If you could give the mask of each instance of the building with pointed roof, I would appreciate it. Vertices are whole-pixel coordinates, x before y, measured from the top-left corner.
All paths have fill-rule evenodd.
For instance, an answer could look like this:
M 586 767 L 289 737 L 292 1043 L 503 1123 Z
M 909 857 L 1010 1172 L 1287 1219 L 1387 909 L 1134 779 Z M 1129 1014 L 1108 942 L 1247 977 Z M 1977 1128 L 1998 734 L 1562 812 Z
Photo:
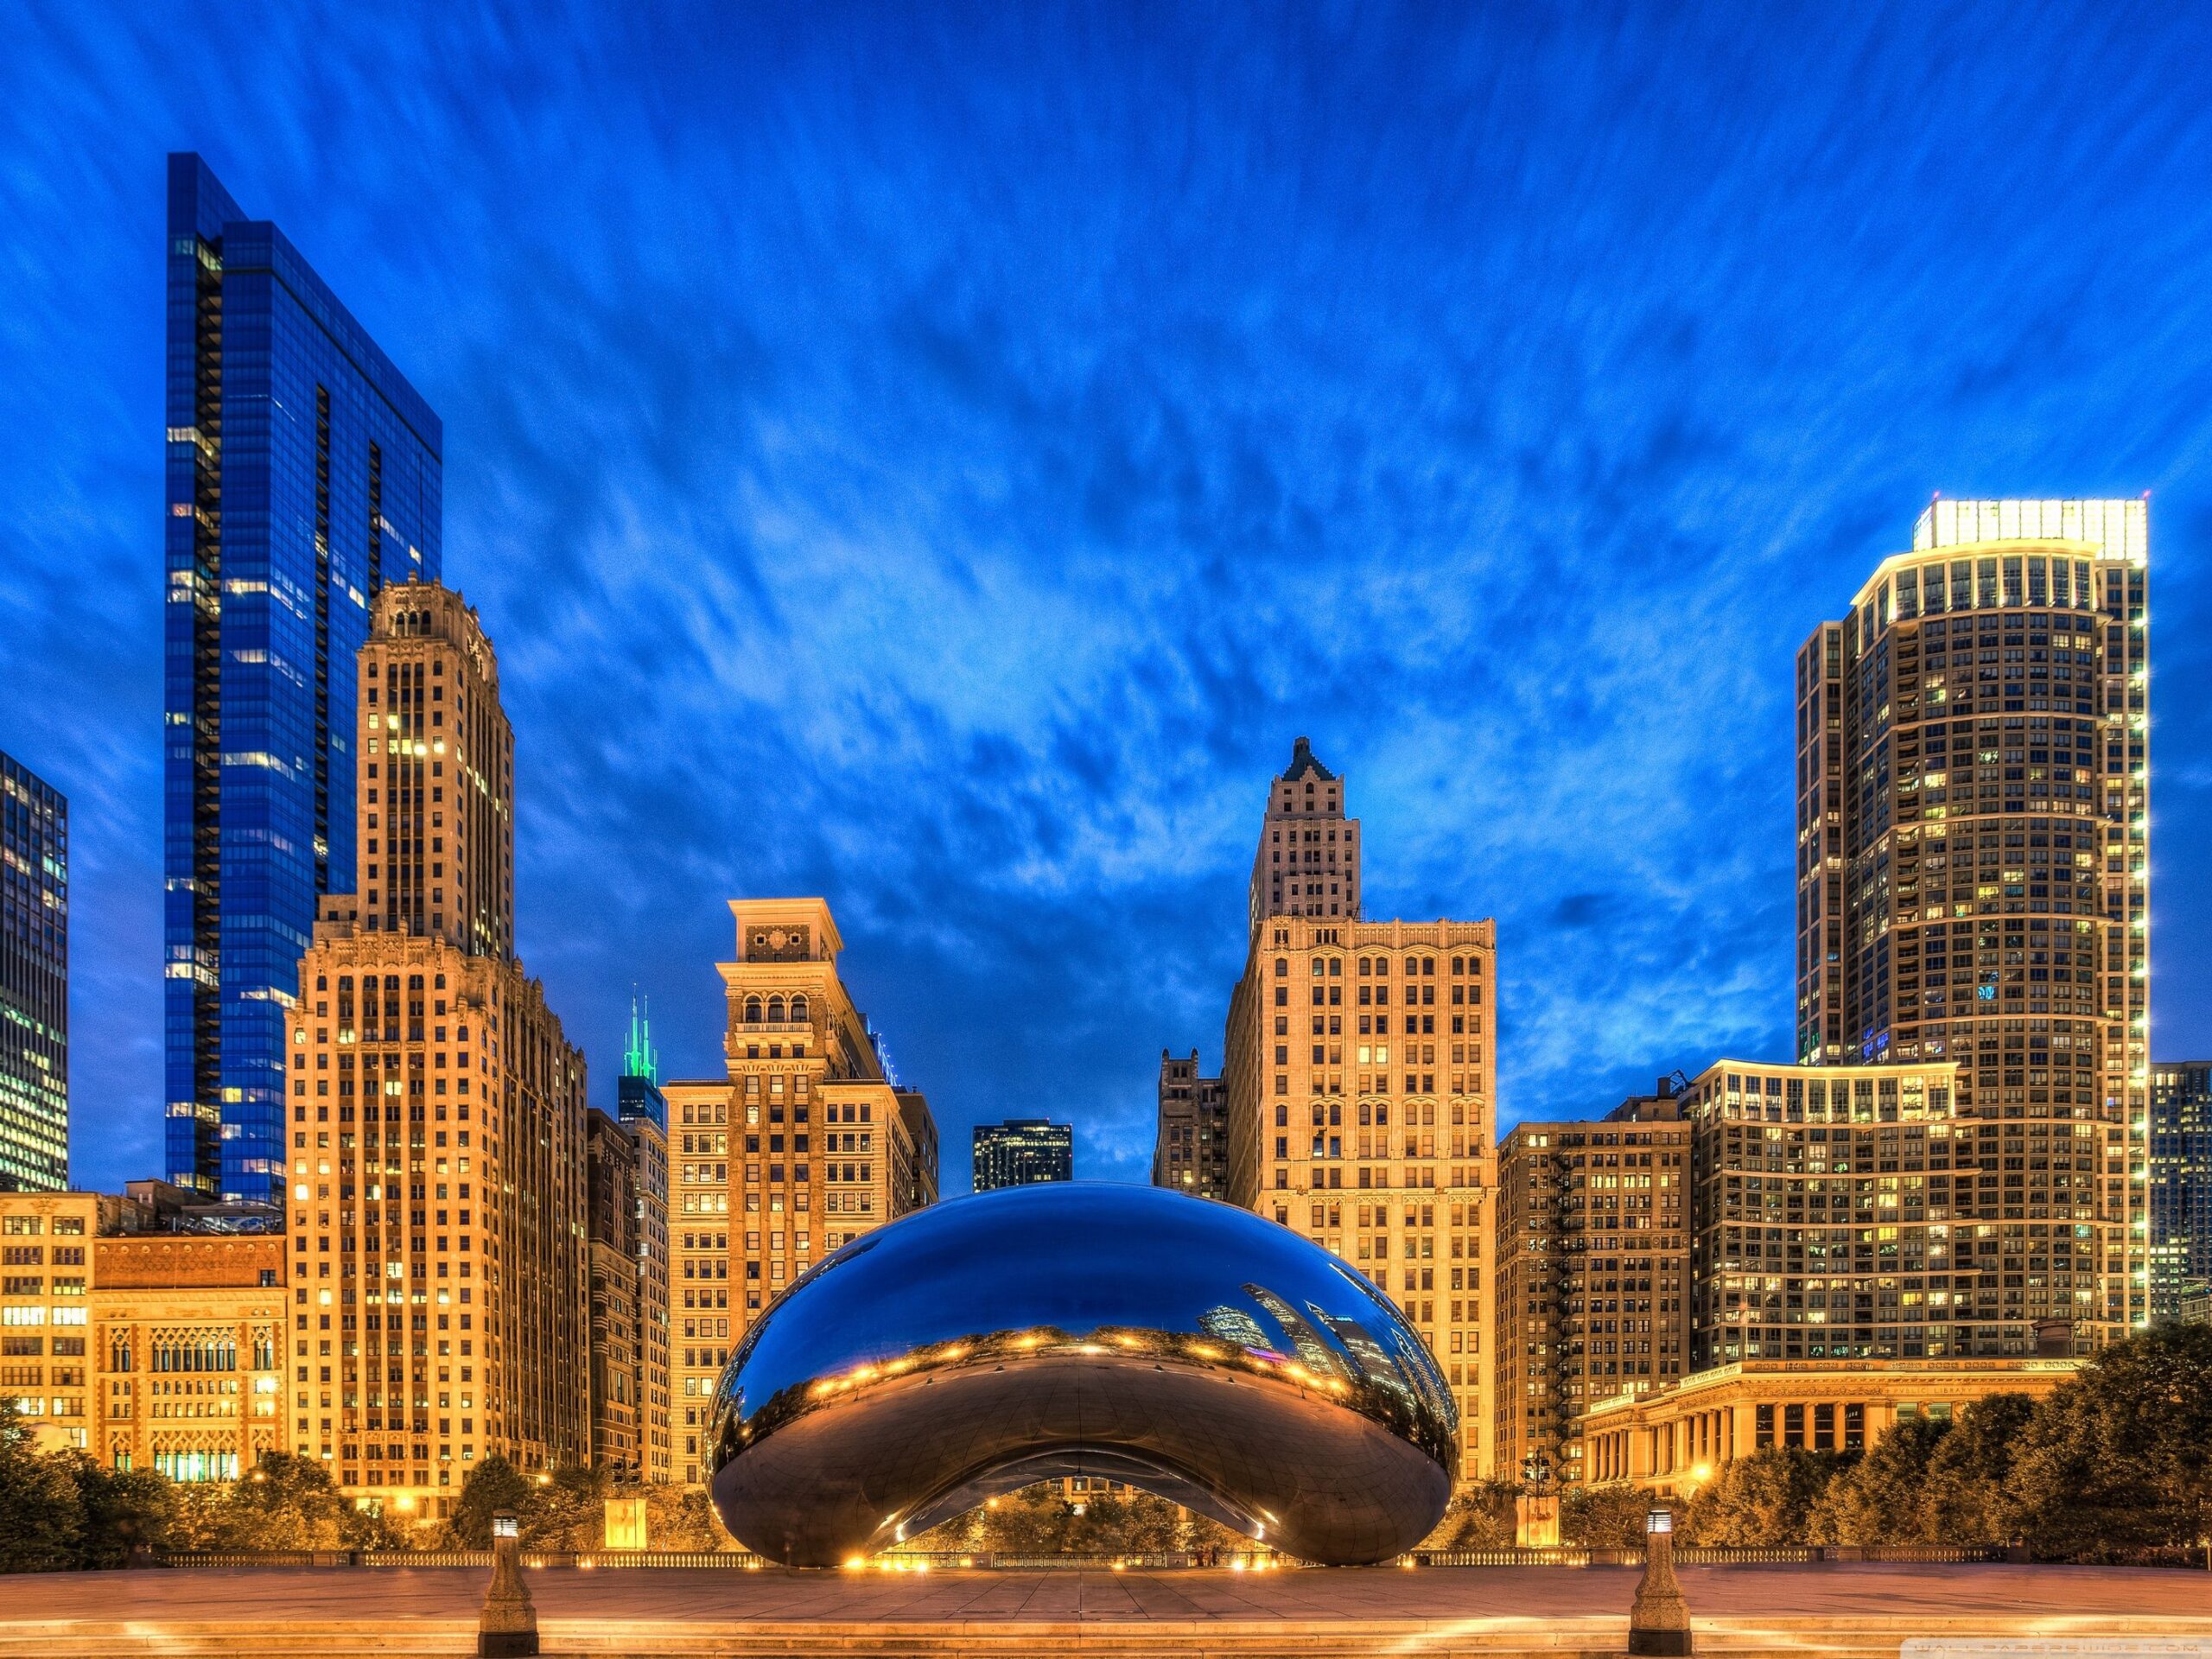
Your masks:
M 1344 815 L 1345 782 L 1314 757 L 1308 737 L 1296 737 L 1290 765 L 1271 784 L 1249 885 L 1249 926 L 1255 937 L 1264 919 L 1274 915 L 1357 919 L 1360 912 L 1359 821 Z

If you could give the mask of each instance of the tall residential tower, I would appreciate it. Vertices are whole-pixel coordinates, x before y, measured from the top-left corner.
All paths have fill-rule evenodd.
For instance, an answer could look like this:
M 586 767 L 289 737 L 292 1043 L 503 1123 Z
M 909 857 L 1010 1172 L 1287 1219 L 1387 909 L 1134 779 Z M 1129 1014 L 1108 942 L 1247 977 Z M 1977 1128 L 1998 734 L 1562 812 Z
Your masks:
M 283 1202 L 285 1030 L 321 894 L 346 889 L 355 872 L 355 655 L 368 635 L 372 599 L 385 581 L 436 580 L 440 573 L 442 426 L 436 416 L 274 224 L 247 218 L 196 154 L 168 161 L 164 766 L 167 1175 L 201 1194 Z
M 1802 1064 L 1955 1067 L 1952 1210 L 1955 1221 L 2034 1259 L 2069 1245 L 2064 1278 L 2031 1276 L 2024 1300 L 2005 1300 L 1956 1352 L 2048 1351 L 2061 1325 L 2078 1348 L 2117 1337 L 2147 1318 L 2145 1211 L 2148 1123 L 2147 504 L 2145 500 L 1938 500 L 1920 516 L 1910 550 L 1882 562 L 1840 620 L 1818 627 L 1797 658 L 1798 1055 Z M 1960 1166 L 1975 1171 L 1972 1192 L 1960 1191 Z
M 639 1436 L 644 1478 L 664 1483 L 673 1478 L 673 1434 L 671 1359 L 671 1242 L 669 1221 L 670 1174 L 667 1103 L 658 1087 L 658 1058 L 650 1036 L 649 1008 L 641 1015 L 634 1004 L 618 1086 L 618 1117 L 636 1152 L 634 1237 L 639 1300 L 638 1351 L 641 1432 Z

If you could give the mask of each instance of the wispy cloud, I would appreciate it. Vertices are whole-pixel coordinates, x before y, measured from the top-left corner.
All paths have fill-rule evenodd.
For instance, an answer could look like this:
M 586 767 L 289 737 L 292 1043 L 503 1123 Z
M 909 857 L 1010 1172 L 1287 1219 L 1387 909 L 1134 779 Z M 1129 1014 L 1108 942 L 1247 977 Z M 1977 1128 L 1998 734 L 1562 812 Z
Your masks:
M 1939 487 L 1958 493 L 2158 493 L 2160 1046 L 2212 1047 L 2212 971 L 2164 945 L 2207 925 L 2212 718 L 2185 688 L 2203 672 L 2212 443 L 2207 356 L 2212 125 L 2194 67 L 2212 59 L 2208 19 L 2082 8 L 1567 14 L 1327 9 L 886 13 L 882 9 L 618 9 L 18 16 L 0 86 L 0 410 L 18 441 L 0 453 L 0 742 L 67 788 L 76 809 L 76 1085 L 79 1178 L 106 1184 L 153 1167 L 157 1143 L 161 153 L 201 148 L 250 210 L 279 219 L 439 409 L 448 429 L 448 574 L 484 611 L 518 732 L 523 948 L 608 1090 L 624 1001 L 640 984 L 678 1071 L 713 1068 L 729 896 L 818 891 L 841 916 L 849 977 L 944 1121 L 956 1185 L 968 1124 L 1008 1112 L 1073 1116 L 1087 1172 L 1141 1173 L 1159 1047 L 1217 1053 L 1263 780 L 1301 730 L 1351 779 L 1376 910 L 1499 918 L 1505 1117 L 1599 1108 L 1662 1070 L 1789 1045 L 1791 652 Z

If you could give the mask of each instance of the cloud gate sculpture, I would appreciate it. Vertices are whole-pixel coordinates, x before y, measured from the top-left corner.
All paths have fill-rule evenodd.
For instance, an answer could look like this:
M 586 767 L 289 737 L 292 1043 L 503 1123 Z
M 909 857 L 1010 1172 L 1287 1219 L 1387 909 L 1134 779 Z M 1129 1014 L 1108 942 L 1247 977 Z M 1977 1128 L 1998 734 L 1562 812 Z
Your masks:
M 1052 1183 L 939 1203 L 861 1237 L 804 1275 L 751 1329 L 719 1380 L 713 1416 L 712 1500 L 734 1536 L 762 1556 L 795 1565 L 828 1566 L 907 1540 L 995 1495 L 1065 1474 L 1103 1475 L 1175 1501 L 1300 1558 L 1333 1565 L 1382 1561 L 1418 1543 L 1444 1512 L 1458 1456 L 1456 1408 L 1435 1361 L 1385 1296 L 1332 1255 L 1286 1229 L 1243 1210 L 1150 1187 Z

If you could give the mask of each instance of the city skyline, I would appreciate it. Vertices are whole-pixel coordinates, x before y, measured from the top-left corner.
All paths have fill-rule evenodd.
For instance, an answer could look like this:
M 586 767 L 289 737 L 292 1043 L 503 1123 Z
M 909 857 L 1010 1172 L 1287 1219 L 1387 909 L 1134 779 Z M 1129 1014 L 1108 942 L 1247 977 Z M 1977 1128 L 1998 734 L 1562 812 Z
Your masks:
M 2202 398 L 2135 318 L 2185 317 L 2200 225 L 2152 223 L 2206 148 L 2202 123 L 2132 62 L 2115 83 L 2140 93 L 2074 131 L 2012 118 L 2008 138 L 2044 170 L 2070 158 L 2045 216 L 2095 223 L 2098 260 L 2024 225 L 2012 240 L 1906 228 L 1920 193 L 1955 197 L 1980 154 L 1993 202 L 2005 159 L 1986 151 L 1942 162 L 1941 187 L 1903 176 L 1872 227 L 1808 255 L 1758 248 L 1722 206 L 1614 156 L 1599 217 L 1640 274 L 1694 252 L 1738 262 L 1738 289 L 1632 302 L 1592 261 L 1572 253 L 1520 329 L 1505 285 L 1543 268 L 1553 220 L 1471 166 L 1445 174 L 1466 204 L 1426 202 L 1385 188 L 1360 210 L 1348 180 L 1408 135 L 1360 100 L 1424 45 L 1420 31 L 1376 29 L 1344 54 L 1348 118 L 1327 148 L 1332 181 L 1294 209 L 1281 179 L 1201 164 L 1198 188 L 1224 192 L 1226 244 L 1189 247 L 1155 316 L 1084 286 L 1052 305 L 1030 280 L 1158 228 L 1135 210 L 1071 202 L 1054 230 L 965 206 L 969 169 L 1036 205 L 1090 158 L 1156 188 L 1165 163 L 1120 125 L 1108 96 L 1027 160 L 969 155 L 971 141 L 1027 118 L 1000 105 L 880 118 L 914 143 L 917 197 L 963 204 L 927 249 L 865 291 L 809 286 L 838 234 L 884 241 L 916 227 L 855 181 L 877 133 L 856 117 L 748 140 L 774 187 L 745 207 L 730 163 L 623 151 L 639 169 L 620 184 L 639 219 L 677 215 L 627 256 L 556 210 L 505 209 L 528 281 L 481 246 L 460 245 L 463 213 L 530 194 L 542 163 L 472 128 L 439 78 L 409 118 L 473 164 L 457 201 L 405 169 L 342 164 L 375 111 L 344 108 L 310 119 L 259 89 L 219 121 L 155 92 L 157 32 L 73 60 L 66 34 L 33 32 L 56 71 L 9 119 L 51 156 L 56 86 L 116 112 L 98 162 L 57 161 L 67 233 L 30 264 L 30 336 L 0 343 L 35 451 L 0 463 L 27 556 L 0 577 L 0 648 L 28 670 L 0 693 L 0 744 L 70 796 L 76 1185 L 108 1189 L 159 1170 L 162 152 L 197 147 L 251 208 L 285 231 L 447 417 L 450 575 L 502 644 L 520 781 L 537 827 L 519 838 L 518 947 L 592 1058 L 591 1103 L 611 1110 L 633 982 L 659 999 L 666 1076 L 709 1076 L 722 1000 L 702 967 L 728 893 L 822 893 L 853 945 L 854 990 L 929 1095 L 949 1141 L 1011 1097 L 1078 1122 L 1088 1170 L 1142 1180 L 1152 1151 L 1157 1044 L 1220 1068 L 1220 992 L 1237 969 L 1254 791 L 1298 734 L 1359 781 L 1370 916 L 1496 915 L 1501 1027 L 1498 1121 L 1591 1116 L 1657 1066 L 1791 1058 L 1790 692 L 1795 648 L 1884 557 L 1939 486 L 1948 495 L 2158 495 L 2159 675 L 2171 686 L 2199 673 L 2211 588 L 2191 556 L 2212 523 Z M 2212 880 L 2180 855 L 2212 823 L 2212 717 L 2171 695 L 2159 702 L 2154 1059 L 2212 1052 L 2211 971 L 2185 948 L 2212 915 Z M 1167 95 L 1257 141 L 1293 114 L 1207 55 Z M 1735 117 L 1791 155 L 1870 134 L 1871 113 L 1811 115 L 1748 96 Z M 617 39 L 604 136 L 624 137 L 639 88 L 702 86 Z M 454 52 L 517 110 L 574 95 L 464 38 Z M 1423 93 L 1465 96 L 1476 137 L 1503 119 L 1485 72 L 1415 75 Z M 837 71 L 837 60 L 773 36 L 753 49 L 796 89 Z M 957 56 L 951 36 L 847 32 L 862 73 L 899 48 Z M 1440 291 L 1389 272 L 1368 278 L 1359 226 L 1397 264 L 1431 259 Z M 1478 201 L 1496 208 L 1493 268 L 1454 246 Z M 1531 178 L 1564 163 L 1573 147 L 1538 131 L 1516 137 Z M 1982 95 L 1954 86 L 1936 120 L 1958 145 Z M 1899 40 L 1880 55 L 1896 96 L 1928 92 Z M 226 42 L 243 62 L 307 49 L 285 31 Z M 26 246 L 54 206 L 1 184 Z M 1491 397 L 1447 393 L 1466 362 L 1496 353 Z M 1685 207 L 1685 228 L 1641 220 L 1640 181 Z M 1349 370 L 1302 318 L 1335 318 L 1363 360 Z M 1609 77 L 1560 46 L 1533 58 L 1535 73 Z M 1135 42 L 1069 42 L 1129 72 L 1147 54 Z M 986 1010 L 1053 1009 L 1004 1041 Z M 1888 328 L 1894 357 L 1842 348 L 1853 329 Z M 612 313 L 643 297 L 671 317 L 618 327 Z M 735 249 L 728 271 L 685 257 L 714 238 Z M 2127 189 L 2099 160 L 2126 151 L 2145 179 Z M 770 245 L 817 210 L 836 228 Z

